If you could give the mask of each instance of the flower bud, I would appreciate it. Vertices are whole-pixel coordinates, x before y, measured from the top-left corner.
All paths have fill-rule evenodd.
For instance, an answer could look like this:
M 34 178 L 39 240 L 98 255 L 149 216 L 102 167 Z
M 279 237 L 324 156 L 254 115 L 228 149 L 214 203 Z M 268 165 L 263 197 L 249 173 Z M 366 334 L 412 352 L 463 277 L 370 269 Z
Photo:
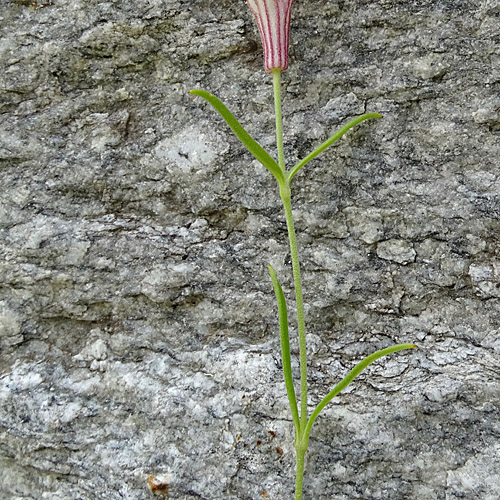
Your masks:
M 264 66 L 266 71 L 269 72 L 276 69 L 281 70 L 286 70 L 288 66 L 289 33 L 290 27 L 291 11 L 293 0 L 247 0 L 247 4 L 254 15 L 256 19 L 263 45 L 264 59 Z

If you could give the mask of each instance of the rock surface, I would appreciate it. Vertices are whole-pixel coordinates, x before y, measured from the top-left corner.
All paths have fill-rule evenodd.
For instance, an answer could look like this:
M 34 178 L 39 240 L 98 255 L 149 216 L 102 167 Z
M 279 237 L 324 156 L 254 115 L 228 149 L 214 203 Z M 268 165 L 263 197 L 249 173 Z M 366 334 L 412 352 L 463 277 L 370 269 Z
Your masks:
M 186 92 L 201 87 L 219 96 L 263 145 L 274 150 L 272 83 L 263 70 L 261 45 L 250 13 L 241 0 L 139 0 L 132 2 L 83 0 L 5 0 L 0 11 L 0 246 L 0 498 L 4 500 L 151 499 L 150 485 L 176 499 L 287 500 L 292 499 L 294 464 L 292 427 L 281 374 L 276 306 L 265 264 L 273 264 L 293 310 L 286 230 L 274 179 L 248 155 L 211 108 Z M 420 351 L 397 354 L 374 365 L 327 409 L 312 430 L 304 499 L 423 500 L 498 500 L 500 496 L 500 66 L 500 8 L 495 0 L 419 0 L 331 1 L 294 2 L 290 69 L 284 74 L 283 103 L 287 160 L 292 165 L 349 119 L 365 111 L 382 112 L 384 119 L 363 123 L 295 177 L 293 199 L 303 270 L 308 336 L 311 408 L 363 355 L 396 342 L 417 342 Z

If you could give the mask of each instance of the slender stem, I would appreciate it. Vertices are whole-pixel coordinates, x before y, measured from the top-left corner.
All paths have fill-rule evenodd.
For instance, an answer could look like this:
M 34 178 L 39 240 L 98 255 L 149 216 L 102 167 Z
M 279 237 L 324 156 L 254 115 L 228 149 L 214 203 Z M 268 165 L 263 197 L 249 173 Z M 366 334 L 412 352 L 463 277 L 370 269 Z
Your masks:
M 276 132 L 278 155 L 278 163 L 283 173 L 285 173 L 285 163 L 284 158 L 283 137 L 282 118 L 281 109 L 281 69 L 273 70 L 273 80 L 274 96 L 275 106 L 276 128 Z
M 273 75 L 273 81 L 275 105 L 278 158 L 278 163 L 284 175 L 284 181 L 280 183 L 280 194 L 283 204 L 288 232 L 292 264 L 296 301 L 300 359 L 300 425 L 296 431 L 295 444 L 297 459 L 296 481 L 295 500 L 302 500 L 302 496 L 304 469 L 304 459 L 308 444 L 308 436 L 304 433 L 307 423 L 307 371 L 305 327 L 299 259 L 294 226 L 291 203 L 290 182 L 286 174 L 283 146 L 283 133 L 281 109 L 281 96 L 280 92 L 281 80 L 280 70 L 274 70 Z
M 295 499 L 296 500 L 302 500 L 303 485 L 304 471 L 304 462 L 305 454 L 306 450 L 302 451 L 297 450 L 296 471 Z
M 307 372 L 305 328 L 300 270 L 299 260 L 292 213 L 290 189 L 288 180 L 285 180 L 285 184 L 280 186 L 280 192 L 283 203 L 287 225 L 290 245 L 296 300 L 300 357 L 301 385 L 301 413 L 300 417 L 301 429 L 304 429 L 307 423 Z M 279 69 L 273 72 L 273 82 L 275 103 L 276 121 L 277 144 L 279 165 L 285 173 L 285 167 L 283 147 L 283 132 L 281 110 L 281 99 L 280 95 L 281 73 Z
M 296 299 L 298 329 L 300 358 L 301 389 L 300 394 L 300 402 L 301 412 L 300 416 L 301 430 L 305 429 L 307 422 L 307 372 L 306 349 L 305 324 L 304 317 L 300 269 L 292 212 L 290 197 L 282 196 L 282 198 L 288 230 L 292 262 L 292 266 Z

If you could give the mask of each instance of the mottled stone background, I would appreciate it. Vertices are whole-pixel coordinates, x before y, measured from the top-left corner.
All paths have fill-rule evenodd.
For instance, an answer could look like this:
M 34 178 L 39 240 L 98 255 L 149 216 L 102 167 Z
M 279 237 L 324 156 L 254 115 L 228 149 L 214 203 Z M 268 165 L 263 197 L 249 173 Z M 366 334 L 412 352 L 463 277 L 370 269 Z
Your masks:
M 293 310 L 286 230 L 274 178 L 249 155 L 205 101 L 188 96 L 188 89 L 203 88 L 219 96 L 262 144 L 274 151 L 272 81 L 263 71 L 261 44 L 251 15 L 242 0 L 51 0 L 0 0 L 0 76 L 0 498 L 10 500 L 144 500 L 152 497 L 146 480 L 169 482 L 170 499 L 243 500 L 292 499 L 294 466 L 292 427 L 280 367 L 276 306 L 266 264 L 275 266 Z M 346 121 L 367 110 L 383 113 L 384 119 L 363 123 L 295 177 L 293 199 L 303 269 L 308 335 L 311 408 L 363 355 L 396 342 L 417 342 L 419 352 L 402 352 L 374 365 L 320 417 L 312 432 L 304 500 L 499 500 L 500 494 L 500 8 L 497 0 L 296 0 L 292 20 L 291 64 L 283 85 L 286 154 L 290 165 L 302 158 Z

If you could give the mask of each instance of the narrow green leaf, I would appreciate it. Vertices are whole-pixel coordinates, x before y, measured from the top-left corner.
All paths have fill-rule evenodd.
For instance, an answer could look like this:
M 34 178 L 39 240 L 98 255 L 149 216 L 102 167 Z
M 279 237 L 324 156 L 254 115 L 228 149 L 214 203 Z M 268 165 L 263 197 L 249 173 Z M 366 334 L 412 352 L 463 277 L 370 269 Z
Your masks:
M 378 351 L 365 358 L 354 367 L 348 374 L 318 405 L 311 415 L 308 422 L 305 431 L 307 435 L 309 433 L 315 420 L 325 406 L 337 395 L 344 389 L 369 365 L 378 359 L 389 354 L 406 349 L 413 349 L 418 347 L 416 345 L 407 343 L 405 344 L 398 344 Z
M 375 113 L 370 113 L 368 114 L 364 114 L 354 119 L 345 125 L 334 134 L 326 141 L 323 143 L 316 149 L 293 167 L 290 170 L 288 174 L 288 180 L 290 181 L 300 169 L 316 157 L 336 141 L 342 137 L 345 133 L 356 125 L 363 121 L 367 119 L 376 118 L 382 117 L 382 115 Z
M 191 90 L 189 94 L 200 96 L 209 102 L 216 110 L 226 122 L 235 134 L 252 155 L 273 174 L 281 185 L 284 181 L 284 175 L 277 162 L 254 140 L 222 102 L 215 96 L 203 90 Z
M 271 277 L 278 304 L 280 331 L 280 335 L 284 378 L 292 415 L 296 430 L 298 433 L 300 428 L 299 418 L 294 385 L 292 376 L 290 350 L 286 301 L 281 287 L 274 271 L 270 264 L 268 267 Z

